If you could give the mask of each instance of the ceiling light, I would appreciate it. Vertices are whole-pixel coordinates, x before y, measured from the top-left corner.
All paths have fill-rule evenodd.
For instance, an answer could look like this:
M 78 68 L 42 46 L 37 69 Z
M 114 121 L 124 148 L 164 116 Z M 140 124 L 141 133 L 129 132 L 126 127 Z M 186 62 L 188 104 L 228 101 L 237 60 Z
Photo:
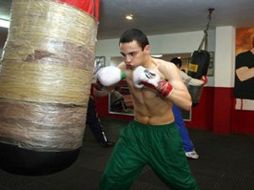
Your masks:
M 133 14 L 129 14 L 124 17 L 128 20 L 133 20 Z
M 5 28 L 9 28 L 10 24 L 10 21 L 6 20 L 0 19 L 0 27 Z
M 155 58 L 160 58 L 164 56 L 161 54 L 152 54 L 151 56 Z

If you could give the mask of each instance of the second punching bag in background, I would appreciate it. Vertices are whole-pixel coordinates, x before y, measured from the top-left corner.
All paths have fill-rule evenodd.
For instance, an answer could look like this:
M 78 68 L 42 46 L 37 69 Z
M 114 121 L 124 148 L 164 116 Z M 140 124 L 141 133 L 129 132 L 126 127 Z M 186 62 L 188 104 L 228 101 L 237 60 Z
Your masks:
M 46 174 L 58 171 L 67 167 L 75 161 L 78 155 L 80 149 L 85 128 L 85 118 L 90 90 L 91 80 L 94 60 L 95 46 L 97 31 L 97 18 L 91 15 L 91 7 L 96 6 L 93 10 L 98 10 L 99 2 L 94 0 L 80 0 L 77 8 L 77 1 L 39 0 L 41 1 L 27 0 L 13 0 L 11 14 L 12 12 L 11 22 L 7 42 L 4 48 L 4 53 L 0 78 L 0 166 L 5 170 L 19 174 L 36 175 Z M 88 13 L 84 8 L 89 7 Z

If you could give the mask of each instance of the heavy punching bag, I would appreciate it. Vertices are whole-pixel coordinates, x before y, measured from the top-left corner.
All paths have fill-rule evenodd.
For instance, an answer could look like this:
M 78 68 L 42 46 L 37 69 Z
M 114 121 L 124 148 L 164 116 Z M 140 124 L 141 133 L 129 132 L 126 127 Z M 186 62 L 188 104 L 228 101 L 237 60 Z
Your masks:
M 194 51 L 191 58 L 191 63 L 188 64 L 188 70 L 187 74 L 191 77 L 197 79 L 201 79 L 202 77 L 207 75 L 210 62 L 210 54 L 207 50 L 208 36 L 208 31 L 211 20 L 212 16 L 211 18 L 214 8 L 209 8 L 208 11 L 208 20 L 201 43 L 200 44 L 198 50 Z M 191 96 L 192 100 L 192 105 L 195 106 L 199 103 L 202 94 L 203 86 L 204 85 L 198 86 L 188 85 L 188 90 Z
M 210 53 L 208 51 L 204 50 L 198 50 L 194 51 L 191 58 L 191 62 L 188 66 L 188 75 L 192 77 L 193 78 L 197 79 L 201 79 L 203 77 L 201 76 L 206 76 L 207 74 L 210 61 Z
M 13 0 L 11 12 L 11 23 L 7 41 L 5 45 L 0 76 L 0 168 L 13 173 L 27 175 L 43 175 L 59 171 L 69 166 L 77 159 L 82 142 L 85 127 L 87 106 L 90 90 L 94 59 L 98 20 L 99 0 Z
M 188 68 L 188 75 L 196 79 L 202 79 L 202 76 L 206 76 L 207 74 L 210 61 L 210 54 L 208 51 L 204 50 L 197 50 L 193 52 L 191 59 L 191 63 L 189 63 Z M 198 104 L 202 95 L 203 85 L 200 86 L 188 85 L 188 91 L 189 91 L 192 98 L 192 105 L 194 106 Z

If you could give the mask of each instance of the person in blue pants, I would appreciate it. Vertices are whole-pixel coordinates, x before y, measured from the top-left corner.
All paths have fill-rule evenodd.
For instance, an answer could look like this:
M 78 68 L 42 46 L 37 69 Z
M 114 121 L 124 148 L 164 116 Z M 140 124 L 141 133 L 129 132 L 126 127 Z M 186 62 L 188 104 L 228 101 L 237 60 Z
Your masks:
M 180 135 L 181 138 L 183 142 L 183 145 L 186 157 L 192 159 L 198 159 L 199 157 L 199 156 L 195 150 L 194 145 L 190 137 L 187 129 L 184 122 L 181 111 L 176 105 L 173 105 L 173 115 L 174 113 L 176 127 L 178 128 Z
M 198 153 L 196 151 L 193 143 L 191 139 L 187 129 L 185 125 L 183 117 L 180 109 L 175 105 L 174 105 L 172 110 L 175 118 L 175 122 L 180 134 L 180 136 L 183 142 L 183 145 L 186 157 L 192 159 L 198 159 L 199 157 Z M 205 85 L 207 82 L 207 77 L 203 77 L 203 79 L 201 80 L 196 79 L 192 78 L 185 73 L 185 72 L 181 70 L 182 62 L 182 61 L 180 58 L 176 57 L 173 58 L 169 61 L 173 63 L 178 67 L 180 74 L 180 75 L 184 83 L 187 85 L 192 84 L 190 85 L 198 86 Z

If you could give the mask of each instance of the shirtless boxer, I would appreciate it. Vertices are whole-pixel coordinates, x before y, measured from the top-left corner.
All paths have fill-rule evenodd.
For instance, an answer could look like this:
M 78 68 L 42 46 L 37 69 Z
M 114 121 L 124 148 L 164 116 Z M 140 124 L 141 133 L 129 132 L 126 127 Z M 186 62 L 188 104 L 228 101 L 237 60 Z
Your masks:
M 149 42 L 146 35 L 141 31 L 137 29 L 130 29 L 123 33 L 120 39 L 119 44 L 120 52 L 123 57 L 123 61 L 118 67 L 110 66 L 100 69 L 97 74 L 97 78 L 102 85 L 110 87 L 124 78 L 128 84 L 130 92 L 132 96 L 134 105 L 134 121 L 132 121 L 122 131 L 117 143 L 107 164 L 100 183 L 100 190 L 117 190 L 130 189 L 133 182 L 138 176 L 145 165 L 149 165 L 160 178 L 164 182 L 172 189 L 191 190 L 197 190 L 198 188 L 195 180 L 192 175 L 187 161 L 184 152 L 181 139 L 174 123 L 174 117 L 172 111 L 172 105 L 175 104 L 185 110 L 189 110 L 192 104 L 190 95 L 186 87 L 180 77 L 176 66 L 172 63 L 159 59 L 151 58 Z

